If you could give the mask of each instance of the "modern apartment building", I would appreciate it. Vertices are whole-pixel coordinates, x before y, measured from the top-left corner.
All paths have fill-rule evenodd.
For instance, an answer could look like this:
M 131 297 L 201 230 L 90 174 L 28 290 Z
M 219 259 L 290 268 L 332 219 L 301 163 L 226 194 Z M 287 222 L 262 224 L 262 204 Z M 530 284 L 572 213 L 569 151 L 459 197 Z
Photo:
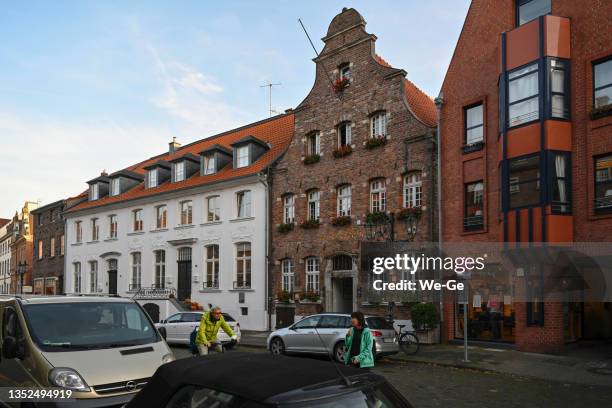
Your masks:
M 612 2 L 597 0 L 473 0 L 442 87 L 441 125 L 442 205 L 443 242 L 504 242 L 518 246 L 536 243 L 591 242 L 608 242 L 612 222 Z M 505 280 L 479 286 L 473 280 L 471 292 L 478 300 L 470 298 L 467 307 L 470 335 L 473 339 L 514 343 L 519 350 L 553 352 L 561 350 L 566 343 L 587 338 L 612 338 L 612 309 L 610 303 L 549 301 L 545 296 L 534 296 L 535 301 L 514 302 L 510 294 L 532 284 L 528 277 L 516 272 Z M 452 299 L 445 304 L 445 335 L 447 340 L 463 338 L 463 305 Z M 494 311 L 499 318 L 490 318 Z

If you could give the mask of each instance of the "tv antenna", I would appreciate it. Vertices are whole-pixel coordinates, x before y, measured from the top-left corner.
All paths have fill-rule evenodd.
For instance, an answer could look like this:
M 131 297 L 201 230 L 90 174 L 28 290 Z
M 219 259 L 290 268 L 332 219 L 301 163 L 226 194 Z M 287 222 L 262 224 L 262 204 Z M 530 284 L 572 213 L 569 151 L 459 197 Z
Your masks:
M 279 86 L 283 84 L 279 83 L 273 83 L 269 81 L 265 84 L 260 86 L 260 88 L 268 87 L 269 91 L 269 114 L 272 118 L 273 114 L 278 113 L 278 112 L 272 109 L 272 87 L 275 86 Z

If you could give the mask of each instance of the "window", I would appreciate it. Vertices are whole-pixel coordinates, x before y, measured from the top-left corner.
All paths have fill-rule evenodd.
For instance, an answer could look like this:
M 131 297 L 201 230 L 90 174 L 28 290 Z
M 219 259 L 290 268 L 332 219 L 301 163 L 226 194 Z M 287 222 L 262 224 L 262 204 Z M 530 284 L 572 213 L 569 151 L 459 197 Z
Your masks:
M 82 241 L 82 222 L 80 221 L 76 221 L 74 225 L 75 225 L 75 242 L 77 243 L 81 243 Z
M 251 243 L 240 243 L 236 245 L 237 254 L 236 259 L 236 267 L 237 279 L 235 287 L 240 288 L 250 288 L 251 284 Z
M 384 212 L 386 209 L 386 187 L 384 179 L 380 179 L 370 182 L 370 213 Z
M 339 67 L 339 71 L 340 79 L 343 79 L 350 80 L 352 76 L 351 67 L 350 69 L 350 64 L 346 63 L 347 64 L 344 64 Z
M 184 201 L 180 203 L 180 225 L 188 225 L 192 224 L 192 201 L 188 200 L 189 201 Z
M 109 238 L 112 239 L 116 239 L 117 237 L 118 228 L 117 217 L 116 215 L 110 215 L 109 218 Z
M 317 131 L 310 133 L 307 137 L 307 155 L 310 156 L 316 155 L 320 155 L 320 133 Z
M 61 235 L 60 238 L 60 255 L 63 256 L 65 252 L 65 239 L 64 235 Z
M 531 21 L 543 15 L 551 13 L 551 0 L 517 0 L 517 27 Z
M 474 183 L 465 184 L 465 200 L 464 223 L 464 229 L 465 231 L 481 229 L 483 226 L 483 194 L 484 190 L 482 180 Z
M 466 108 L 465 109 L 465 144 L 469 145 L 481 142 L 483 141 L 484 132 L 483 113 L 483 104 L 478 104 L 478 105 Z
M 81 263 L 79 262 L 75 262 L 74 264 L 73 262 L 74 280 L 74 292 L 76 293 L 80 293 L 81 291 Z
M 370 136 L 371 138 L 382 137 L 386 137 L 387 131 L 386 132 L 387 122 L 387 117 L 385 112 L 379 112 L 372 116 L 370 121 L 371 123 L 371 131 Z
M 137 209 L 132 212 L 133 224 L 133 230 L 134 232 L 138 232 L 143 230 L 143 210 L 141 209 Z
M 179 182 L 185 180 L 185 162 L 183 161 L 179 161 L 181 162 L 174 163 L 174 180 L 175 182 Z
M 567 213 L 571 212 L 571 201 L 570 168 L 570 157 L 569 153 L 551 152 L 549 163 L 550 168 L 549 173 L 552 177 L 551 194 L 551 208 L 553 213 Z
M 409 174 L 404 177 L 403 195 L 404 201 L 404 207 L 407 208 L 420 207 L 422 204 L 422 189 L 421 172 L 415 172 Z
M 155 223 L 156 229 L 163 229 L 167 228 L 167 206 L 165 205 L 160 205 L 155 207 Z
M 39 260 L 43 258 L 43 242 L 42 240 L 38 240 L 38 258 Z
M 508 92 L 509 104 L 508 121 L 508 126 L 512 127 L 533 121 L 539 119 L 539 85 L 538 64 L 534 63 L 526 67 L 524 67 L 509 73 Z
M 158 181 L 158 170 L 156 169 L 152 169 L 147 172 L 147 188 L 152 188 L 157 187 Z
M 549 67 L 550 73 L 550 83 L 549 87 L 550 91 L 550 117 L 554 118 L 569 119 L 569 75 L 567 71 L 567 63 L 556 59 L 551 59 Z
M 44 218 L 42 213 L 38 214 L 37 214 L 36 220 L 37 218 L 37 225 L 39 226 L 43 225 L 43 218 Z
M 294 281 L 295 277 L 293 260 L 289 259 L 286 259 L 281 262 L 282 270 L 282 291 L 292 293 L 294 289 Z
M 313 190 L 308 193 L 308 221 L 318 221 L 320 218 L 320 190 Z
M 120 194 L 120 178 L 118 177 L 111 180 L 110 189 L 110 194 L 111 196 L 115 196 Z
M 131 254 L 131 263 L 132 263 L 131 267 L 132 271 L 131 278 L 131 282 L 129 288 L 130 291 L 136 290 L 140 289 L 141 285 L 141 274 L 142 270 L 141 265 L 141 252 L 135 252 Z
M 90 293 L 97 293 L 98 291 L 98 265 L 97 261 L 91 261 L 89 262 L 90 266 Z
M 237 168 L 245 167 L 249 165 L 249 146 L 247 145 L 248 146 L 243 146 L 236 148 L 237 154 L 236 164 L 237 162 Z
M 96 182 L 95 184 L 90 185 L 90 200 L 97 200 L 99 197 L 99 186 Z
M 510 208 L 518 208 L 526 206 L 539 204 L 540 200 L 540 178 L 539 165 L 540 161 L 539 156 L 531 156 L 512 159 L 509 162 L 509 204 Z
M 338 140 L 338 147 L 343 147 L 352 145 L 351 144 L 351 123 L 349 122 L 344 122 L 339 125 L 338 126 L 337 130 Z
M 284 196 L 283 203 L 284 210 L 283 215 L 283 223 L 286 224 L 293 223 L 295 218 L 295 195 L 289 194 Z
M 216 171 L 215 155 L 208 155 L 204 157 L 204 163 L 203 167 L 204 171 L 204 175 L 207 175 L 214 174 Z
M 205 247 L 206 253 L 206 279 L 204 283 L 205 288 L 219 288 L 219 245 L 210 245 Z
M 55 237 L 51 237 L 50 242 L 50 256 L 53 257 L 55 256 Z
M 295 329 L 311 329 L 317 327 L 317 325 L 319 321 L 322 317 L 321 315 L 316 315 L 311 317 L 307 317 L 294 324 L 293 327 Z
M 244 218 L 251 217 L 251 191 L 242 191 L 237 193 L 237 208 L 238 218 Z
M 307 292 L 318 293 L 320 289 L 319 285 L 320 277 L 320 266 L 319 259 L 315 257 L 310 257 L 306 259 L 306 288 Z
M 332 270 L 336 271 L 347 270 L 352 270 L 353 268 L 353 264 L 352 257 L 348 255 L 337 255 L 332 258 Z
M 337 190 L 337 216 L 351 216 L 351 185 L 342 185 Z
M 612 57 L 606 61 L 593 64 L 593 72 L 594 82 L 593 86 L 594 90 L 594 100 L 593 102 L 594 108 L 600 108 L 606 106 L 612 105 Z
M 98 241 L 99 239 L 99 229 L 98 220 L 97 218 L 93 218 L 92 220 L 91 218 L 91 234 L 92 232 L 91 239 L 93 241 Z
M 212 196 L 206 199 L 207 205 L 207 209 L 206 222 L 213 222 L 220 221 L 220 196 Z
M 155 288 L 165 288 L 165 274 L 166 270 L 165 251 L 163 250 L 154 250 L 155 266 Z
M 606 156 L 595 158 L 595 210 L 601 212 L 609 211 L 612 210 L 612 155 L 606 155 Z

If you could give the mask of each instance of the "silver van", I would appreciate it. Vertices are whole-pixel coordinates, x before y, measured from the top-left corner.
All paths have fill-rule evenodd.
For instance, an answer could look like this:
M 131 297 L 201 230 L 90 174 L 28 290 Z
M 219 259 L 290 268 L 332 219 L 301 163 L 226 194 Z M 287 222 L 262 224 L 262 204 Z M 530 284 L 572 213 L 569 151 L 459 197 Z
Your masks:
M 146 383 L 160 365 L 174 360 L 174 356 L 162 336 L 141 306 L 133 300 L 115 297 L 85 296 L 46 296 L 26 298 L 14 297 L 0 297 L 0 321 L 2 325 L 0 332 L 1 351 L 0 360 L 0 384 L 5 387 L 59 387 L 71 391 L 71 397 L 77 399 L 79 407 L 102 407 L 122 405 L 130 400 Z

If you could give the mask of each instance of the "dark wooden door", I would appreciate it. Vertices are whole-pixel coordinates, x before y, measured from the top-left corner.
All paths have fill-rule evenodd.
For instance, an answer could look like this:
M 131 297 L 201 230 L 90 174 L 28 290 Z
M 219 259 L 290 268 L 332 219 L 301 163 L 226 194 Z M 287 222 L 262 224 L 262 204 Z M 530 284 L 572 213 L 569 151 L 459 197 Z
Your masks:
M 294 323 L 295 317 L 295 308 L 291 307 L 283 307 L 277 306 L 276 311 L 276 329 L 287 327 Z
M 117 293 L 117 271 L 115 270 L 109 270 L 108 273 L 108 285 L 109 285 L 108 289 L 108 293 L 116 295 Z
M 192 268 L 191 261 L 178 261 L 178 270 L 177 293 L 177 298 L 181 301 L 186 299 L 190 299 L 191 295 L 191 286 Z
M 154 323 L 159 323 L 160 310 L 158 305 L 152 303 L 148 303 L 143 305 L 143 307 Z

